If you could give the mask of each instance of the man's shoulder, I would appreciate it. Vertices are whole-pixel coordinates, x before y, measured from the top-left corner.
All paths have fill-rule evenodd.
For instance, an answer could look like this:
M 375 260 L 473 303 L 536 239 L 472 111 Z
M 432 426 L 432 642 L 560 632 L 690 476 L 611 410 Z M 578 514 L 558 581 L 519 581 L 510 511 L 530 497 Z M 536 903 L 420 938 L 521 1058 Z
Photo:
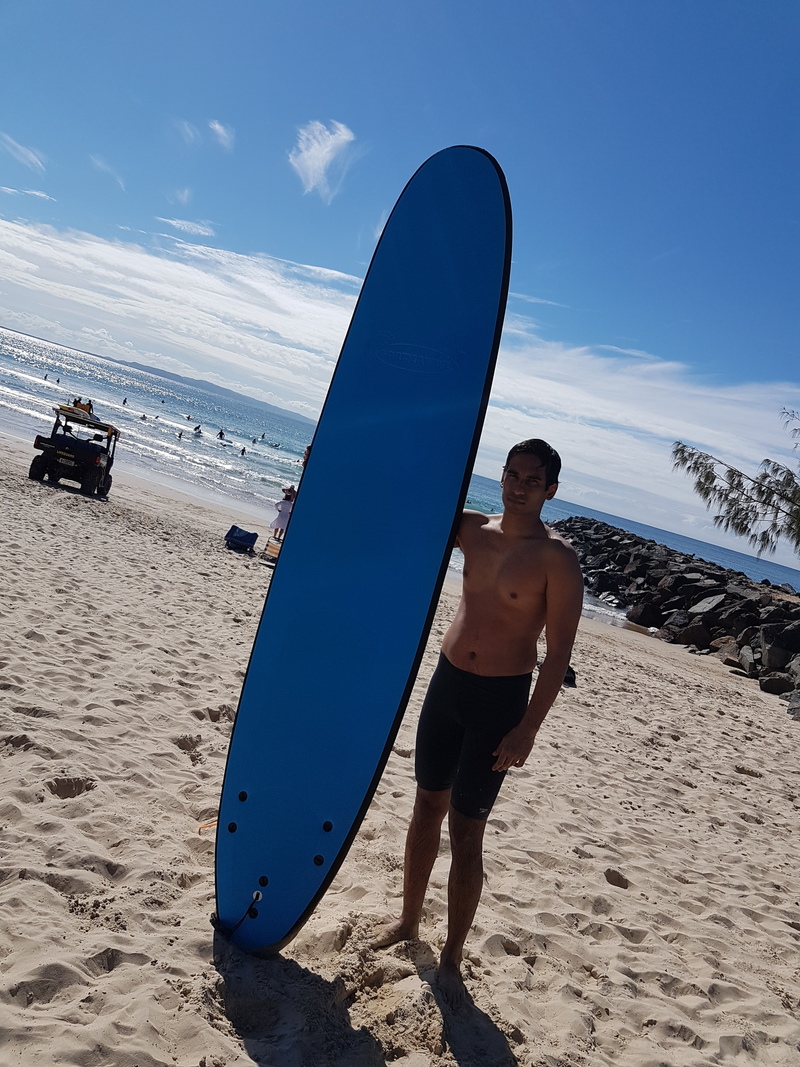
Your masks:
M 559 569 L 566 572 L 580 570 L 579 558 L 571 543 L 558 532 L 546 527 L 548 535 L 544 548 L 546 554 L 547 564 L 555 570 Z
M 486 513 L 465 509 L 462 513 L 459 529 L 462 533 L 468 531 L 479 529 L 488 524 L 492 519 L 498 517 Z
M 549 526 L 545 526 L 547 533 L 548 542 L 552 547 L 555 552 L 563 553 L 565 552 L 576 556 L 575 550 L 570 542 L 560 533 Z

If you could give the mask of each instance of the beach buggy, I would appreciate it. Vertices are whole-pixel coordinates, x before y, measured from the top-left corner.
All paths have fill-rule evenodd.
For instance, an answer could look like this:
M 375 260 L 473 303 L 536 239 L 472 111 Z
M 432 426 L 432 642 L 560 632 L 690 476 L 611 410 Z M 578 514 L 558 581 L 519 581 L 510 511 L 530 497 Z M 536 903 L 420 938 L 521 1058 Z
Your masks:
M 34 442 L 34 448 L 41 451 L 32 461 L 29 471 L 29 478 L 40 481 L 47 477 L 50 482 L 57 483 L 62 479 L 78 482 L 83 494 L 106 497 L 112 485 L 111 471 L 120 430 L 95 418 L 91 402 L 76 398 L 71 405 L 60 405 L 54 408 L 56 415 L 54 426 L 49 436 L 37 435 Z

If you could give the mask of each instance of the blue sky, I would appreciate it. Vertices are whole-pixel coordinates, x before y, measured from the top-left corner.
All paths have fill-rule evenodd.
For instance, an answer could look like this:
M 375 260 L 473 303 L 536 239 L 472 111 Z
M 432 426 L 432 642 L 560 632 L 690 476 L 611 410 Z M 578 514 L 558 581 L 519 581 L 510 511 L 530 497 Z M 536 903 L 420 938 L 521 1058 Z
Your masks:
M 507 326 L 478 470 L 491 475 L 509 436 L 549 436 L 565 456 L 568 500 L 717 540 L 684 475 L 671 473 L 668 445 L 679 436 L 751 469 L 766 455 L 793 460 L 779 416 L 782 405 L 800 408 L 797 350 L 800 5 L 793 0 L 517 0 L 409 0 L 397 5 L 358 0 L 330 4 L 260 0 L 145 0 L 123 5 L 102 0 L 6 0 L 0 8 L 0 101 L 0 324 L 78 347 L 206 376 L 312 415 L 318 411 L 355 297 L 382 224 L 410 175 L 432 153 L 450 144 L 473 143 L 494 153 L 507 175 L 514 212 L 514 254 Z

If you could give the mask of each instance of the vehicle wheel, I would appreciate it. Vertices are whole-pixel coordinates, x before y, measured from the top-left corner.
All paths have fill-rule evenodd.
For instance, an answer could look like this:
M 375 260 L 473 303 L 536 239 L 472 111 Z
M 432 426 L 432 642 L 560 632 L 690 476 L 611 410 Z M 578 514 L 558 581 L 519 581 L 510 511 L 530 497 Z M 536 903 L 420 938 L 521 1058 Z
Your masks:
M 93 495 L 98 486 L 98 475 L 94 472 L 90 472 L 81 478 L 81 492 L 86 495 Z
M 99 484 L 97 488 L 97 495 L 100 497 L 107 497 L 112 485 L 113 480 L 111 475 L 107 475 L 104 481 Z
M 29 478 L 33 480 L 43 481 L 47 468 L 47 462 L 44 456 L 36 455 L 32 461 L 29 470 Z

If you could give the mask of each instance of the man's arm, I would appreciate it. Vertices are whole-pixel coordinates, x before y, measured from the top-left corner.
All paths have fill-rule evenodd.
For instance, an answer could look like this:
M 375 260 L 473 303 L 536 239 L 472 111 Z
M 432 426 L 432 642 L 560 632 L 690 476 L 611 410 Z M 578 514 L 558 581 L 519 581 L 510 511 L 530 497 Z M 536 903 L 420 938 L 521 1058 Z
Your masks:
M 507 733 L 494 753 L 496 759 L 492 769 L 499 771 L 523 765 L 531 751 L 538 731 L 559 693 L 568 667 L 583 604 L 583 580 L 577 558 L 570 546 L 560 546 L 548 571 L 546 593 L 546 615 L 545 630 L 547 650 L 546 657 L 541 666 L 526 713 L 519 725 Z

